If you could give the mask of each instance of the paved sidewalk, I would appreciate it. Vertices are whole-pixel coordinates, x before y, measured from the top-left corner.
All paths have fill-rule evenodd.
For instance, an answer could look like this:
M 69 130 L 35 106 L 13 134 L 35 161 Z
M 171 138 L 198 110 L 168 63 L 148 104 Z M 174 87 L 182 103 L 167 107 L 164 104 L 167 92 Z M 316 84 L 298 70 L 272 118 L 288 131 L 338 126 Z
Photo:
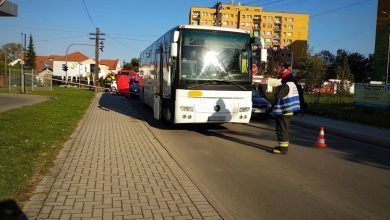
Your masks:
M 193 183 L 153 135 L 145 122 L 137 119 L 137 113 L 133 111 L 127 100 L 121 96 L 115 96 L 100 93 L 96 97 L 76 130 L 59 155 L 50 175 L 45 177 L 37 187 L 30 200 L 23 209 L 29 219 L 222 219 L 219 215 Z
M 379 146 L 384 147 L 390 148 L 390 129 L 382 128 L 375 127 L 356 123 L 344 121 L 335 120 L 323 117 L 316 116 L 308 114 L 293 116 L 293 123 L 302 126 L 308 127 L 319 130 L 319 128 L 323 125 L 325 132 L 343 136 L 364 142 L 374 144 Z

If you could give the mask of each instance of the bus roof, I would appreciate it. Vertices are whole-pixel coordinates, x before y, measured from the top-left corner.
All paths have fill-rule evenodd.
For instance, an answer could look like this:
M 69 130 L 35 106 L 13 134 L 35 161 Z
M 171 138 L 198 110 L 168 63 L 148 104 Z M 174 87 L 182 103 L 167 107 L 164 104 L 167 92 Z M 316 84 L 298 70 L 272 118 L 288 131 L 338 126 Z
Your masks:
M 207 30 L 213 30 L 224 31 L 231 32 L 244 33 L 249 34 L 249 32 L 241 29 L 228 28 L 222 27 L 213 26 L 209 26 L 191 25 L 178 25 L 179 29 L 190 29 Z

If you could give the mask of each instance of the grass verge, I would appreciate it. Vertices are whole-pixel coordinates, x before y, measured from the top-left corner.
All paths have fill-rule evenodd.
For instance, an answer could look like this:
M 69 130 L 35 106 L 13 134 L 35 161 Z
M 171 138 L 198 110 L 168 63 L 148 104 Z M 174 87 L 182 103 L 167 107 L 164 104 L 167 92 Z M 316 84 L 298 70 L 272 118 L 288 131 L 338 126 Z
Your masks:
M 373 108 L 361 106 L 354 106 L 354 96 L 342 96 L 322 94 L 318 97 L 318 94 L 305 94 L 305 102 L 307 103 L 308 107 L 305 112 L 314 115 L 326 117 L 337 120 L 341 120 L 359 123 L 373 126 L 386 128 L 390 128 L 390 109 L 385 109 Z M 273 104 L 273 98 L 271 93 L 267 93 L 267 97 Z
M 34 92 L 33 95 L 51 96 L 50 100 L 36 105 L 24 107 L 0 113 L 0 200 L 10 199 L 15 200 L 20 204 L 24 201 L 28 199 L 28 194 L 32 187 L 50 168 L 58 153 L 74 130 L 89 106 L 95 92 L 85 89 L 63 88 L 53 87 L 53 92 Z

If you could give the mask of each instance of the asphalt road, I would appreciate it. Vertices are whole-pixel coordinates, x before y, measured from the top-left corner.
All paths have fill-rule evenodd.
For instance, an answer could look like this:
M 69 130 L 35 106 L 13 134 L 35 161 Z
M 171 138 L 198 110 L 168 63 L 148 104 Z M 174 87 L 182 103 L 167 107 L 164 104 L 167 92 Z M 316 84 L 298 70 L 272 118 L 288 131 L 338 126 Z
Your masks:
M 145 107 L 136 99 L 129 99 L 130 106 L 137 109 L 152 128 L 154 134 L 172 156 L 186 172 L 225 219 L 390 219 L 390 150 L 372 145 L 333 135 L 325 135 L 328 147 L 324 149 L 318 149 L 313 146 L 318 136 L 318 131 L 296 126 L 291 127 L 291 147 L 288 155 L 275 155 L 268 152 L 276 142 L 275 138 L 273 120 L 255 121 L 249 125 L 227 124 L 220 126 L 172 126 L 160 123 L 153 119 L 151 109 Z
M 0 93 L 0 112 L 2 112 L 21 107 L 25 106 L 32 105 L 49 100 L 49 97 L 32 95 L 14 94 L 8 94 Z

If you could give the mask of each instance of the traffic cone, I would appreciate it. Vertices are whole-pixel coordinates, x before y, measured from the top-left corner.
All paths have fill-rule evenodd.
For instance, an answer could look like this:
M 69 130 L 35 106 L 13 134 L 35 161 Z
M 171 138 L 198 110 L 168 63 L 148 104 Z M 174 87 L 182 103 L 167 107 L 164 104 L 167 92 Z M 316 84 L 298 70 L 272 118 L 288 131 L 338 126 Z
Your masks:
M 325 143 L 325 141 L 324 128 L 322 127 L 321 126 L 319 136 L 316 143 L 315 144 L 316 147 L 321 148 L 325 148 L 328 146 Z

